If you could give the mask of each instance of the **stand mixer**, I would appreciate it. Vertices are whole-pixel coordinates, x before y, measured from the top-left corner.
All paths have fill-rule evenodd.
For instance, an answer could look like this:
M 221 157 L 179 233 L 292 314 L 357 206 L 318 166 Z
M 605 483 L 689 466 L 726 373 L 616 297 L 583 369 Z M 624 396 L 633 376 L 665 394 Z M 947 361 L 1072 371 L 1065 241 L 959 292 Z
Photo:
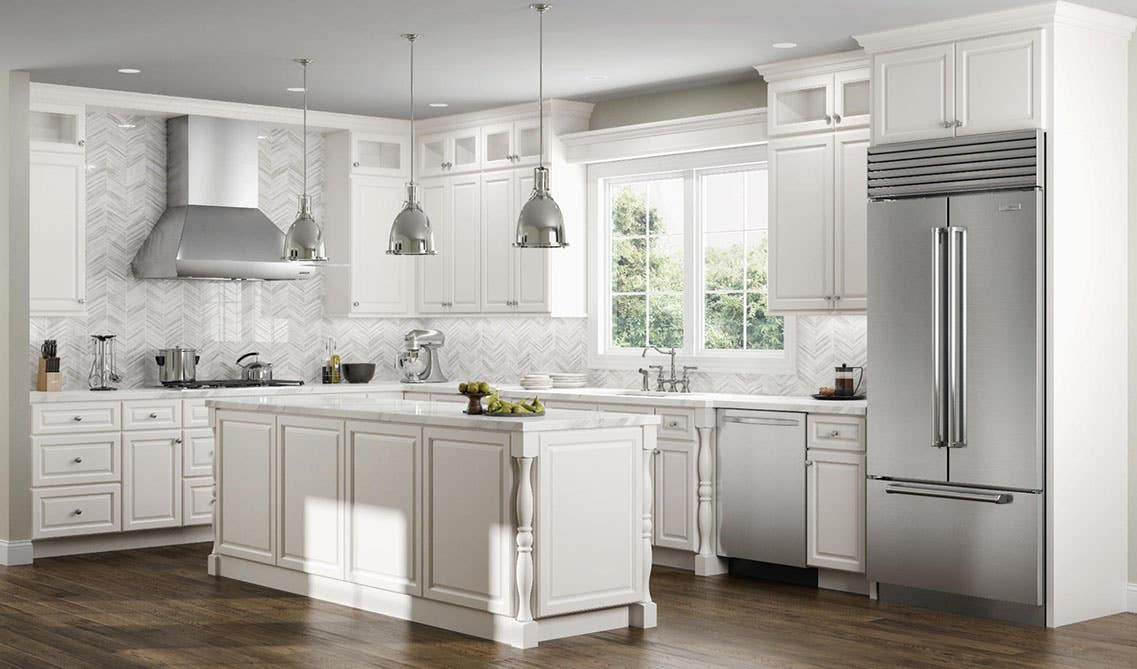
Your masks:
M 437 349 L 441 348 L 445 342 L 445 336 L 439 331 L 431 329 L 427 330 L 416 329 L 404 334 L 404 348 L 397 356 L 396 367 L 402 374 L 402 383 L 447 382 L 446 378 L 441 371 Z

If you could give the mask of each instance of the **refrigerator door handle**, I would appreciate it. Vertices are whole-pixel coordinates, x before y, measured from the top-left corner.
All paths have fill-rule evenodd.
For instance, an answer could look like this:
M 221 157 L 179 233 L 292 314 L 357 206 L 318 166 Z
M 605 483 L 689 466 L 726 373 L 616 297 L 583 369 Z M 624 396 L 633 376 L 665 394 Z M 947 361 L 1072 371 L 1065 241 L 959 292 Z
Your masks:
M 990 503 L 999 505 L 1012 503 L 1014 496 L 1009 493 L 993 492 L 989 493 L 956 491 L 899 484 L 890 484 L 885 489 L 886 494 L 894 494 L 918 496 Z
M 967 266 L 966 228 L 954 226 L 947 228 L 948 242 L 948 339 L 949 429 L 947 447 L 952 448 L 965 448 L 967 444 L 966 398 L 967 316 L 966 310 L 967 298 Z
M 933 316 L 932 320 L 934 353 L 932 427 L 932 447 L 942 448 L 948 445 L 948 414 L 946 405 L 945 372 L 946 368 L 945 355 L 946 350 L 944 321 L 947 309 L 946 304 L 947 297 L 944 287 L 945 228 L 931 228 L 932 238 L 932 302 Z

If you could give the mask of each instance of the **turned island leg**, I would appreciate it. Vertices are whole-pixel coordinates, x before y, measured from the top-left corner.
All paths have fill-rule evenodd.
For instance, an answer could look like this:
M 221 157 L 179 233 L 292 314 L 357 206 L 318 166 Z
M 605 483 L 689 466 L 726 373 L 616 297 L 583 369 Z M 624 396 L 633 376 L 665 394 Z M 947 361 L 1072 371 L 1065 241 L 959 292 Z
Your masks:
M 516 499 L 517 524 L 516 537 L 517 556 L 516 571 L 516 582 L 518 598 L 518 608 L 516 620 L 523 623 L 533 621 L 531 601 L 534 579 L 533 548 L 534 539 L 533 534 L 534 498 L 531 474 L 533 461 L 531 457 L 518 458 L 519 465 L 518 484 Z
M 653 458 L 655 447 L 655 432 L 654 428 L 645 431 L 643 454 L 643 490 L 642 541 L 643 545 L 642 580 L 642 598 L 640 602 L 630 606 L 630 625 L 634 627 L 653 628 L 657 625 L 656 606 L 650 596 L 650 581 L 653 559 L 652 543 L 653 539 Z
M 697 468 L 698 481 L 697 494 L 697 515 L 698 551 L 695 561 L 695 575 L 705 576 L 726 573 L 727 569 L 725 561 L 717 557 L 712 538 L 714 530 L 714 522 L 713 483 L 712 479 L 713 465 L 712 438 L 714 427 L 697 427 L 698 441 Z

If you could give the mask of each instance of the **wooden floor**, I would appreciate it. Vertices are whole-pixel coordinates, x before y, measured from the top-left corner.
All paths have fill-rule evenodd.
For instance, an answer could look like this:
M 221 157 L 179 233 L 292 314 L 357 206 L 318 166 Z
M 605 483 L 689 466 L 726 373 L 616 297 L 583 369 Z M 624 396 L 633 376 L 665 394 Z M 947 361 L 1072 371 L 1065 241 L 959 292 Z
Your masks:
M 660 612 L 657 630 L 622 630 L 547 643 L 528 651 L 236 582 L 211 578 L 204 571 L 209 545 L 197 545 L 40 560 L 34 566 L 0 568 L 0 666 L 33 667 L 126 666 L 497 667 L 937 667 L 1137 667 L 1137 615 L 1124 614 L 1053 631 L 897 607 L 879 606 L 862 597 L 727 576 L 702 578 L 661 568 L 652 577 L 652 591 Z

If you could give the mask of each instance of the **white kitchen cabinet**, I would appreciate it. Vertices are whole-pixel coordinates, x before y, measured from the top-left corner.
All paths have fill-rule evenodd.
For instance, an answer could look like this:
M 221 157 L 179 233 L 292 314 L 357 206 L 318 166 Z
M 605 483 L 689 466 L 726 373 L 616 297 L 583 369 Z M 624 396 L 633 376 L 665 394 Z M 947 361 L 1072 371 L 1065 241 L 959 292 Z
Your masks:
M 37 487 L 46 486 L 119 482 L 121 478 L 121 434 L 117 432 L 103 432 L 48 436 L 33 436 L 31 440 L 32 448 L 32 485 Z
M 32 104 L 29 114 L 29 132 L 30 148 L 33 153 L 41 151 L 61 152 L 83 155 L 85 151 L 85 128 L 86 110 L 84 105 L 50 104 L 37 101 Z
M 214 482 L 211 477 L 195 477 L 191 478 L 184 478 L 182 482 L 182 526 L 208 525 L 213 522 L 213 511 L 215 503 L 214 493 L 215 489 Z
M 816 74 L 772 81 L 768 88 L 768 133 L 773 136 L 855 127 L 868 124 L 870 71 L 866 66 L 832 73 Z
M 121 485 L 116 483 L 94 485 L 64 486 L 32 490 L 32 539 L 39 539 L 116 532 L 122 530 Z
M 182 400 L 174 400 L 154 399 L 152 400 L 130 400 L 123 402 L 122 411 L 123 430 L 132 430 L 145 429 L 149 430 L 166 429 L 176 429 L 182 427 Z
M 304 417 L 280 416 L 278 420 L 277 449 L 277 552 L 276 565 L 314 574 L 339 578 L 344 577 L 344 452 L 343 421 Z
M 482 169 L 492 169 L 537 164 L 540 151 L 540 139 L 539 124 L 537 118 L 484 126 L 481 130 Z
M 1002 35 L 881 53 L 873 56 L 874 82 L 875 87 L 872 120 L 874 144 L 940 138 L 1007 130 L 1043 127 L 1044 43 L 1043 31 L 1036 29 Z
M 865 522 L 866 466 L 864 453 L 808 449 L 807 454 L 807 566 L 861 573 L 865 571 Z
M 34 150 L 30 153 L 29 180 L 29 307 L 32 315 L 69 315 L 85 313 L 86 285 L 86 155 L 80 151 Z
M 426 180 L 423 184 L 423 207 L 431 219 L 437 254 L 418 258 L 419 286 L 417 305 L 418 313 L 477 313 L 480 308 L 480 284 L 478 280 L 482 258 L 480 253 L 482 176 L 476 173 Z
M 215 446 L 215 441 L 212 428 L 194 428 L 184 430 L 182 450 L 183 454 L 183 461 L 182 476 L 187 477 L 213 477 L 213 457 Z
M 344 132 L 350 143 L 350 170 L 352 174 L 371 176 L 379 176 L 402 177 L 409 172 L 409 146 L 406 138 L 399 136 L 349 132 Z M 332 164 L 331 169 L 344 166 Z M 335 159 L 342 160 L 342 156 L 336 156 Z
M 419 173 L 425 177 L 477 170 L 481 168 L 481 140 L 480 129 L 476 127 L 424 136 L 418 145 L 419 163 Z
M 867 208 L 867 179 L 866 164 L 869 139 L 866 129 L 773 140 L 769 147 L 769 307 L 772 312 L 803 311 L 864 310 L 866 306 L 867 257 L 866 236 Z
M 121 404 L 116 402 L 35 403 L 32 407 L 32 434 L 69 434 L 83 432 L 108 431 L 119 431 L 121 427 Z
M 659 439 L 654 454 L 654 545 L 662 547 L 691 551 L 698 551 L 697 512 L 697 442 Z
M 221 505 L 222 512 L 215 517 L 218 552 L 222 554 L 272 565 L 276 565 L 276 440 L 275 417 L 271 415 L 239 412 L 227 412 L 218 418 L 216 429 L 220 459 L 217 463 L 217 498 L 224 499 L 231 494 L 242 503 Z
M 533 185 L 532 170 L 521 169 L 488 174 L 483 177 L 482 221 L 484 238 L 482 262 L 482 309 L 483 313 L 542 313 L 550 311 L 549 278 L 549 253 L 564 253 L 565 249 L 515 249 L 517 218 L 524 203 L 529 199 Z
M 323 220 L 326 249 L 332 265 L 321 270 L 325 275 L 325 312 L 331 316 L 365 317 L 410 315 L 414 313 L 415 293 L 414 258 L 387 255 L 389 223 L 401 209 L 407 195 L 404 179 L 355 173 L 349 169 L 346 157 L 351 147 L 352 133 L 342 132 L 328 135 L 325 144 L 328 160 L 325 185 L 326 201 Z
M 421 477 L 422 450 L 421 427 L 368 422 L 348 422 L 346 428 L 347 460 L 347 579 L 353 582 L 402 593 L 422 595 L 422 554 L 415 548 L 421 544 L 423 523 Z
M 182 432 L 178 430 L 127 432 L 123 434 L 123 530 L 134 530 L 181 526 L 182 521 L 182 457 L 181 452 Z

